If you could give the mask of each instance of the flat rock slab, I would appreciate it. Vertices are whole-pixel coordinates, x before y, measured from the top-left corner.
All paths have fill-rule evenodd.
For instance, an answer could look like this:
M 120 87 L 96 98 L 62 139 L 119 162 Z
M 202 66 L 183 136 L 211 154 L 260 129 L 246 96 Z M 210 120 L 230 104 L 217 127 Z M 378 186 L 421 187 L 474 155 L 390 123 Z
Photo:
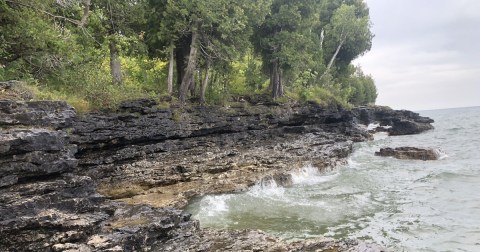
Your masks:
M 436 160 L 440 159 L 440 151 L 432 148 L 427 148 L 425 149 L 413 147 L 400 147 L 396 148 L 383 148 L 379 151 L 374 154 L 378 156 L 389 157 L 393 157 L 399 159 L 422 160 L 426 161 L 427 160 Z

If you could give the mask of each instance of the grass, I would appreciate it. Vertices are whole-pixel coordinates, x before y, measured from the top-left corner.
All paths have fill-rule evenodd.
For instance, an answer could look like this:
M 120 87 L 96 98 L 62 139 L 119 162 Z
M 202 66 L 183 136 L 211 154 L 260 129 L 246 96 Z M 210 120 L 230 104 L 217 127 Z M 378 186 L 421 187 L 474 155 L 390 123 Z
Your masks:
M 121 102 L 126 100 L 145 99 L 155 99 L 158 103 L 158 108 L 169 108 L 172 104 L 179 103 L 176 98 L 164 93 L 161 89 L 157 92 L 148 89 L 137 83 L 126 83 L 123 85 L 115 85 L 104 82 L 97 82 L 95 83 L 61 88 L 57 86 L 40 86 L 35 83 L 16 85 L 15 90 L 8 90 L 0 91 L 0 99 L 55 100 L 64 100 L 72 106 L 80 113 L 86 113 L 94 111 L 115 111 Z M 281 104 L 287 104 L 299 102 L 306 102 L 315 103 L 322 107 L 329 108 L 337 108 L 341 107 L 347 109 L 351 107 L 342 97 L 327 89 L 318 86 L 308 87 L 309 88 L 292 89 L 283 97 L 276 99 L 275 102 Z M 211 105 L 231 105 L 235 107 L 243 107 L 248 111 L 249 105 L 246 100 L 258 101 L 260 102 L 270 100 L 269 95 L 265 93 L 260 94 L 254 93 L 234 96 L 223 94 L 216 98 L 211 100 Z M 177 122 L 182 120 L 181 111 L 175 111 L 172 115 L 172 119 Z M 241 97 L 236 100 L 235 97 Z

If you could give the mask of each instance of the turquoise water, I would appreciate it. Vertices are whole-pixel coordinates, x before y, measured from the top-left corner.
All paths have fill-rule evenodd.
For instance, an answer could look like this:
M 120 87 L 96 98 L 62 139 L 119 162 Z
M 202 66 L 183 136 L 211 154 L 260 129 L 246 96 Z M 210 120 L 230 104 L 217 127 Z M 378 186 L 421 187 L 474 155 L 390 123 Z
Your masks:
M 480 251 L 480 107 L 430 111 L 424 111 L 420 114 L 435 119 L 435 130 L 418 135 L 391 137 L 378 135 L 375 141 L 357 144 L 348 164 L 328 174 L 321 174 L 313 167 L 308 167 L 293 173 L 294 186 L 290 188 L 283 188 L 271 183 L 259 184 L 242 194 L 209 195 L 195 200 L 186 208 L 205 227 L 241 229 L 259 229 L 289 239 L 302 239 L 319 236 L 339 238 L 353 238 L 371 241 L 389 248 L 394 251 Z M 421 161 L 399 160 L 374 156 L 374 152 L 383 147 L 397 147 L 400 146 L 431 147 L 441 149 L 445 155 L 439 161 Z

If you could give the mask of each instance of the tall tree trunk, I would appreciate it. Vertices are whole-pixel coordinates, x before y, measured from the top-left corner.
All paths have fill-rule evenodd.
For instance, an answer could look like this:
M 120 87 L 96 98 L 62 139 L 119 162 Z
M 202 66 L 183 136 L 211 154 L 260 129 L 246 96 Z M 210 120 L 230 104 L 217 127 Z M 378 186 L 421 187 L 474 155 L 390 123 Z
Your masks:
M 211 72 L 211 77 L 212 75 L 211 79 L 210 84 L 208 87 L 210 91 L 212 90 L 214 86 L 217 86 L 218 82 L 218 71 L 215 71 L 215 69 L 212 69 Z
M 192 30 L 192 38 L 190 48 L 190 52 L 189 54 L 187 66 L 185 70 L 184 76 L 181 83 L 179 91 L 179 99 L 182 105 L 185 104 L 187 92 L 193 80 L 195 68 L 196 68 L 197 45 L 197 38 L 198 36 L 197 25 L 196 23 Z
M 109 44 L 110 56 L 110 69 L 112 77 L 113 84 L 120 85 L 122 84 L 122 79 L 121 64 L 119 59 L 118 50 L 116 46 L 115 40 L 111 40 Z
M 210 70 L 211 60 L 208 58 L 206 62 L 205 72 L 205 76 L 202 82 L 201 89 L 200 98 L 200 102 L 201 104 L 205 104 L 205 96 L 206 90 L 208 83 L 210 74 Z
M 178 48 L 175 48 L 175 60 L 177 68 L 177 88 L 180 89 L 180 86 L 182 83 L 183 78 L 185 74 L 185 61 L 188 55 L 189 54 L 185 53 L 185 48 L 179 47 L 181 48 L 176 47 Z M 185 45 L 180 45 L 183 46 Z
M 319 80 L 322 80 L 324 77 L 330 70 L 341 48 L 345 42 L 346 39 L 345 38 L 341 40 L 334 54 L 330 60 L 328 65 L 327 66 L 326 70 L 324 72 L 320 77 Z
M 273 62 L 271 72 L 270 81 L 270 85 L 272 89 L 272 98 L 275 99 L 280 97 L 283 96 L 282 76 L 282 71 L 280 68 L 279 63 L 277 58 Z
M 323 47 L 325 35 L 324 29 L 322 27 L 320 38 L 320 48 L 323 52 Z
M 167 89 L 169 94 L 172 94 L 173 90 L 173 83 L 174 65 L 174 46 L 172 41 L 170 45 L 169 65 L 168 72 Z
M 188 89 L 190 91 L 190 95 L 193 97 L 194 97 L 196 93 L 197 83 L 197 79 L 200 79 L 198 71 L 194 71 L 193 75 L 192 80 Z
M 78 25 L 79 28 L 83 28 L 87 22 L 90 14 L 90 10 L 91 0 L 84 0 L 84 8 L 83 12 L 84 12 L 82 17 Z

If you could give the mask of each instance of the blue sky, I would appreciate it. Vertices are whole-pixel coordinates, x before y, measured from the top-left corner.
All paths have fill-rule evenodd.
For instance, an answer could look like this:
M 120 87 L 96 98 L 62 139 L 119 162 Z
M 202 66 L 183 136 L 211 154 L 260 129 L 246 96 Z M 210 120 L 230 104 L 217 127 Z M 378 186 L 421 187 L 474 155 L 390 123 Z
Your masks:
M 379 94 L 376 104 L 389 106 L 396 109 L 422 110 L 457 107 L 480 106 L 480 0 L 366 0 L 369 7 L 372 24 L 372 30 L 375 35 L 372 50 L 356 60 L 355 64 L 360 64 L 365 73 L 372 75 L 375 80 Z

